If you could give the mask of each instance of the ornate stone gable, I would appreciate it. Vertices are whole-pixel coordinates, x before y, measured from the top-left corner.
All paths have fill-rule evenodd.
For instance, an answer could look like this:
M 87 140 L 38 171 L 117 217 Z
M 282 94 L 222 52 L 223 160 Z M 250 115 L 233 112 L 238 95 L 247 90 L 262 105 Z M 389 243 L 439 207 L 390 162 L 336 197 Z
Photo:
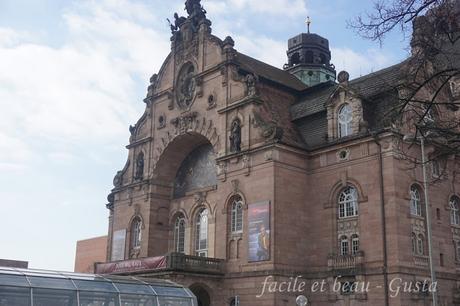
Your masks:
M 345 106 L 349 106 L 351 111 L 351 134 L 346 136 L 349 136 L 358 134 L 365 129 L 367 130 L 367 125 L 364 121 L 363 112 L 363 98 L 358 94 L 357 94 L 353 88 L 349 86 L 349 74 L 345 71 L 343 71 L 338 74 L 339 85 L 330 97 L 325 104 L 327 110 L 328 128 L 328 137 L 330 140 L 337 139 L 341 137 L 339 130 L 339 122 L 340 110 Z

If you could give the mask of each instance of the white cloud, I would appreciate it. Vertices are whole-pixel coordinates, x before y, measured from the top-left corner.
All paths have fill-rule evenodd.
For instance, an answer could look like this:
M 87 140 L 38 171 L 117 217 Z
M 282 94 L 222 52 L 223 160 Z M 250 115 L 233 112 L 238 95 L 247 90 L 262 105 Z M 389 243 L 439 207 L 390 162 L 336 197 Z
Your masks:
M 255 36 L 239 35 L 234 35 L 233 37 L 236 43 L 235 48 L 239 51 L 250 56 L 274 66 L 280 68 L 287 62 L 287 57 L 286 53 L 287 47 L 287 43 L 268 38 L 269 37 L 253 35 Z
M 395 59 L 393 55 L 386 54 L 382 51 L 377 49 L 372 49 L 364 50 L 359 52 L 346 47 L 344 48 L 331 48 L 332 58 L 332 63 L 335 64 L 337 72 L 344 70 L 350 73 L 351 78 L 355 78 L 389 66 L 395 63 Z
M 155 17 L 142 4 L 119 0 L 107 0 L 103 1 L 84 1 L 63 16 L 69 31 L 68 41 L 58 48 L 28 40 L 33 33 L 25 33 L 6 28 L 0 28 L 0 100 L 0 106 L 7 115 L 0 121 L 1 131 L 9 130 L 11 134 L 10 138 L 1 137 L 0 142 L 11 151 L 30 152 L 14 162 L 25 162 L 33 147 L 22 145 L 31 139 L 65 143 L 71 146 L 82 142 L 95 143 L 108 143 L 113 140 L 127 139 L 127 126 L 137 120 L 143 109 L 142 97 L 137 96 L 138 80 L 143 79 L 147 88 L 149 76 L 159 69 L 170 48 L 167 31 L 159 32 L 142 23 Z M 5 163 L 12 158 L 1 153 L 0 162 Z

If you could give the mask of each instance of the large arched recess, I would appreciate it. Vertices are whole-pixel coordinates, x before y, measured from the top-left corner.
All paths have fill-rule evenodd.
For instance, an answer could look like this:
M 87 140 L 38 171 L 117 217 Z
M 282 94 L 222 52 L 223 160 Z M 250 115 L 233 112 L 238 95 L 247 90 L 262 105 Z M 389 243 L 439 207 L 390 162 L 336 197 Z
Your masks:
M 153 173 L 156 182 L 161 183 L 165 186 L 172 187 L 177 173 L 182 163 L 190 153 L 199 147 L 206 144 L 212 144 L 204 135 L 194 132 L 176 136 L 167 146 L 160 156 Z M 214 149 L 214 154 L 218 153 Z

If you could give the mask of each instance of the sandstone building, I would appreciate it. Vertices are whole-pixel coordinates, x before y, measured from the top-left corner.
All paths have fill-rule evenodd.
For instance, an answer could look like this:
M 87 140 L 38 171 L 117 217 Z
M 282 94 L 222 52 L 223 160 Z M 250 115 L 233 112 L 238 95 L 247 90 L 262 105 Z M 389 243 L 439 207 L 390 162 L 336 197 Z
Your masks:
M 332 64 L 328 40 L 316 34 L 304 33 L 291 38 L 288 43 L 288 62 L 282 70 L 238 52 L 231 37 L 222 40 L 211 34 L 211 25 L 199 0 L 186 0 L 187 17 L 177 17 L 172 25 L 171 52 L 158 73 L 152 76 L 145 101 L 145 112 L 134 126 L 130 126 L 129 155 L 125 167 L 116 174 L 107 206 L 110 212 L 106 263 L 97 264 L 97 273 L 127 274 L 169 279 L 187 286 L 198 296 L 201 305 L 235 305 L 235 296 L 239 297 L 240 305 L 294 305 L 298 293 L 267 292 L 258 299 L 268 275 L 272 281 L 288 281 L 300 275 L 309 289 L 315 281 L 326 280 L 326 291 L 321 293 L 304 292 L 312 305 L 428 305 L 430 297 L 426 292 L 405 292 L 393 297 L 385 289 L 393 278 L 415 283 L 429 279 L 426 220 L 421 171 L 420 167 L 410 167 L 400 153 L 404 128 L 397 128 L 385 114 L 398 97 L 406 62 L 350 81 L 347 72 L 337 74 Z M 430 177 L 439 179 L 429 187 L 434 245 L 434 261 L 439 283 L 439 298 L 443 306 L 460 303 L 459 279 L 460 269 L 460 196 L 457 161 L 451 158 L 442 174 L 431 166 Z M 332 289 L 337 276 L 342 283 L 368 282 L 373 287 L 367 292 L 348 290 L 337 292 Z M 417 148 L 412 148 L 416 157 L 421 155 Z

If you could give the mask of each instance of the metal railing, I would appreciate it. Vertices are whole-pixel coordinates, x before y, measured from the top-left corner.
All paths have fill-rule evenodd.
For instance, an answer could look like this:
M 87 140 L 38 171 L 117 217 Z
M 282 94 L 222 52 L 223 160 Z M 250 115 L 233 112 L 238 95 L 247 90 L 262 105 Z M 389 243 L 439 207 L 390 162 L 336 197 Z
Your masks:
M 220 259 L 211 258 L 195 256 L 186 255 L 181 253 L 169 253 L 166 257 L 167 269 L 175 271 L 197 272 L 202 273 L 213 273 L 220 274 L 224 273 L 224 260 Z

